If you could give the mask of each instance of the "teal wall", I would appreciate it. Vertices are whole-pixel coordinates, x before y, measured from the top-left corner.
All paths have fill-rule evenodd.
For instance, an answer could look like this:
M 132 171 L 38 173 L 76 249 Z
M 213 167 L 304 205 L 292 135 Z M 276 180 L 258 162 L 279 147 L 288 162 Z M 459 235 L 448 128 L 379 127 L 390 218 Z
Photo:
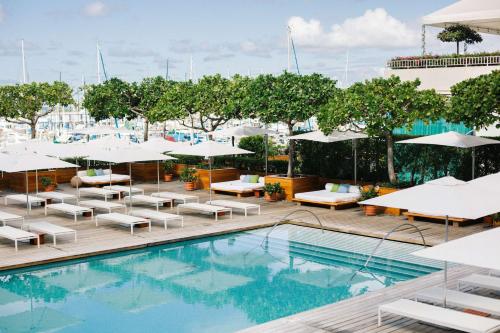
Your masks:
M 450 131 L 455 131 L 462 134 L 465 134 L 471 131 L 473 129 L 467 127 L 461 123 L 459 124 L 453 123 L 449 123 L 443 120 L 440 120 L 426 124 L 422 121 L 416 121 L 413 126 L 411 132 L 404 128 L 399 128 L 394 130 L 393 133 L 397 135 L 402 135 L 419 136 L 437 134 Z

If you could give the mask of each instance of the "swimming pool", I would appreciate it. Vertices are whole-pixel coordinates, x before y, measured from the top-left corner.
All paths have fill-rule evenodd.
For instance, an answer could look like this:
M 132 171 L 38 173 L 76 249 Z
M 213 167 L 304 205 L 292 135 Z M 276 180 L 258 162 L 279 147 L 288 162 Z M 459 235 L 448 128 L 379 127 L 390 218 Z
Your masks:
M 378 243 L 377 239 L 285 224 L 277 227 L 266 240 L 267 228 L 212 237 L 137 250 L 0 273 L 0 332 L 41 332 L 45 331 L 76 332 L 230 332 L 348 298 L 439 270 L 439 263 L 423 260 L 409 254 L 419 246 L 389 241 L 384 242 L 366 271 L 355 273 Z

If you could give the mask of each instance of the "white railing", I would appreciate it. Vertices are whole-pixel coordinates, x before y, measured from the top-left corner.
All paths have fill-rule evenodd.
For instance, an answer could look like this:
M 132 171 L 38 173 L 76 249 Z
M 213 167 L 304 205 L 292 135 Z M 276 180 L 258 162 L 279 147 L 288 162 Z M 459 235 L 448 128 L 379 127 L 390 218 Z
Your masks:
M 446 67 L 457 67 L 480 66 L 496 66 L 500 65 L 500 55 L 496 56 L 476 56 L 455 58 L 415 59 L 409 59 L 391 60 L 387 62 L 387 67 L 393 69 L 427 68 Z

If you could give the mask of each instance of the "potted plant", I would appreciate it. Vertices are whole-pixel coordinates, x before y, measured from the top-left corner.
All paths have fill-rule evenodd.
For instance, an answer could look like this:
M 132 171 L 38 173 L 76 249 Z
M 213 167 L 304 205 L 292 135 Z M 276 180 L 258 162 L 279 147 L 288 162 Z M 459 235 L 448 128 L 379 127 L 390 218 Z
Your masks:
M 41 183 L 45 192 L 49 192 L 54 191 L 57 186 L 50 177 L 41 177 Z
M 374 198 L 378 196 L 378 190 L 376 187 L 370 186 L 369 187 L 363 188 L 361 192 L 360 202 L 361 201 L 362 201 Z M 377 215 L 377 206 L 369 205 L 365 205 L 363 206 L 366 217 L 367 216 L 373 216 Z
M 281 184 L 279 183 L 266 183 L 263 190 L 264 190 L 264 197 L 266 201 L 273 202 L 277 201 L 281 198 L 281 194 L 283 194 L 284 190 L 281 186 Z
M 196 184 L 197 178 L 196 174 L 196 170 L 197 169 L 185 167 L 179 177 L 182 182 L 184 182 L 184 186 L 185 190 L 190 191 L 192 191 L 196 189 Z
M 167 182 L 171 182 L 173 178 L 173 172 L 175 167 L 175 163 L 172 161 L 168 160 L 164 162 L 164 181 Z

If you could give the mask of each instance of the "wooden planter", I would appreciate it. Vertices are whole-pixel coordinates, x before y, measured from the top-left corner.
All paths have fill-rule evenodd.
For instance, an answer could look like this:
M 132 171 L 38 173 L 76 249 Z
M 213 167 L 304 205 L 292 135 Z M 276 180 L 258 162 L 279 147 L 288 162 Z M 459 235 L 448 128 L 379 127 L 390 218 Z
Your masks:
M 235 168 L 225 168 L 221 169 L 212 169 L 212 183 L 223 182 L 228 181 L 235 180 L 239 179 L 240 175 L 240 171 Z M 210 171 L 206 169 L 198 169 L 196 174 L 198 178 L 198 182 L 199 188 L 204 189 L 210 189 Z
M 26 176 L 24 172 L 17 172 L 13 173 L 4 173 L 4 178 L 7 183 L 8 188 L 15 192 L 22 193 L 26 193 L 26 181 L 25 183 Z M 41 177 L 46 177 L 51 178 L 54 183 L 58 183 L 57 175 L 55 170 L 49 170 L 47 171 L 38 171 L 38 189 L 41 190 L 44 188 L 41 182 Z M 36 191 L 36 174 L 33 170 L 28 173 L 28 191 L 32 192 Z
M 187 191 L 192 191 L 196 190 L 196 182 L 184 182 L 184 189 Z
M 295 193 L 307 192 L 319 189 L 318 188 L 318 176 L 303 176 L 291 178 L 273 175 L 271 176 L 266 176 L 265 183 L 280 183 L 282 188 L 284 189 L 284 197 L 287 201 L 291 201 L 294 197 Z
M 158 181 L 158 166 L 157 162 L 149 162 L 147 163 L 132 163 L 131 168 L 132 166 L 132 179 L 135 181 Z M 159 167 L 160 178 L 163 178 L 164 172 L 163 166 L 161 163 Z M 128 174 L 128 171 L 125 173 Z
M 173 178 L 173 174 L 169 173 L 170 174 L 164 174 L 163 178 L 164 180 L 164 182 L 171 182 Z
M 384 214 L 395 216 L 399 216 L 402 214 L 402 210 L 398 208 L 386 207 L 385 207 L 383 211 Z M 377 193 L 378 193 L 379 196 L 392 193 L 397 191 L 400 190 L 396 188 L 384 187 L 380 187 Z
M 264 195 L 264 199 L 269 202 L 275 202 L 279 200 L 280 196 L 278 193 L 268 194 L 270 193 L 265 192 Z

